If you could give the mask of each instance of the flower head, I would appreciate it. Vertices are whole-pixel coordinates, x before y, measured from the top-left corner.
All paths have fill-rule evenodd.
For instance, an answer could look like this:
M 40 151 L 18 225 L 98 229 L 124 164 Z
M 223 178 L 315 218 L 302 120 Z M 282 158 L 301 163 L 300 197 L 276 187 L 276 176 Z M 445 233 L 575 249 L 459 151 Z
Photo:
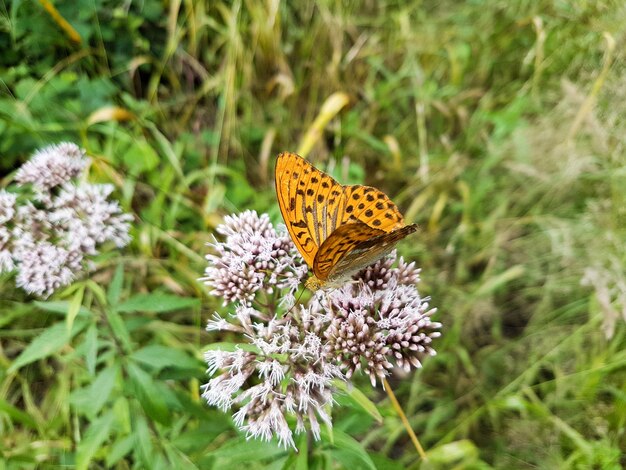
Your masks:
M 35 153 L 32 158 L 17 171 L 15 179 L 21 185 L 30 183 L 33 190 L 29 193 L 22 188 L 23 197 L 18 198 L 16 194 L 0 191 L 0 272 L 17 271 L 16 284 L 31 294 L 47 297 L 57 289 L 70 283 L 79 275 L 90 267 L 88 257 L 98 255 L 102 243 L 109 242 L 120 248 L 128 243 L 131 216 L 124 213 L 117 202 L 110 200 L 113 186 L 91 184 L 77 180 L 89 162 L 82 149 L 71 143 L 64 143 L 47 147 Z
M 333 394 L 337 393 L 336 381 L 347 381 L 359 370 L 366 373 L 374 386 L 386 377 L 395 365 L 406 370 L 420 367 L 424 357 L 436 354 L 431 342 L 439 335 L 440 324 L 431 320 L 434 310 L 419 294 L 415 285 L 419 280 L 419 269 L 400 258 L 394 267 L 395 253 L 360 272 L 353 282 L 328 292 L 319 291 L 305 303 L 292 306 L 294 289 L 305 279 L 307 268 L 284 230 L 275 231 L 267 216 L 248 211 L 240 215 L 227 217 L 218 231 L 225 239 L 212 245 L 215 254 L 207 255 L 209 265 L 202 279 L 224 303 L 233 305 L 233 314 L 227 317 L 215 314 L 206 330 L 239 332 L 248 344 L 231 351 L 213 349 L 205 354 L 211 380 L 203 387 L 203 396 L 209 404 L 224 410 L 238 408 L 234 415 L 235 424 L 251 438 L 269 440 L 275 437 L 282 446 L 295 447 L 293 434 L 309 429 L 316 439 L 320 439 L 320 420 L 331 426 L 330 409 L 334 403 Z
M 19 261 L 19 268 L 15 284 L 31 294 L 47 297 L 60 287 L 70 284 L 74 278 L 74 272 L 80 271 L 82 257 L 80 253 L 70 251 L 60 246 L 44 241 L 35 241 L 28 237 L 18 242 L 14 254 Z
M 287 234 L 278 234 L 272 225 L 266 213 L 259 217 L 255 211 L 246 211 L 240 215 L 226 217 L 224 224 L 217 229 L 218 233 L 225 236 L 225 242 L 217 242 L 212 245 L 216 253 L 207 255 L 209 264 L 202 279 L 212 289 L 211 293 L 223 299 L 225 305 L 230 302 L 237 301 L 247 304 L 253 300 L 257 291 L 262 290 L 270 295 L 276 289 L 288 288 L 293 294 L 305 273 L 306 269 Z
M 49 146 L 37 151 L 16 173 L 15 179 L 18 183 L 22 184 L 31 183 L 40 193 L 44 193 L 55 187 L 68 182 L 82 173 L 89 161 L 85 156 L 85 152 L 73 143 L 66 142 L 56 145 Z

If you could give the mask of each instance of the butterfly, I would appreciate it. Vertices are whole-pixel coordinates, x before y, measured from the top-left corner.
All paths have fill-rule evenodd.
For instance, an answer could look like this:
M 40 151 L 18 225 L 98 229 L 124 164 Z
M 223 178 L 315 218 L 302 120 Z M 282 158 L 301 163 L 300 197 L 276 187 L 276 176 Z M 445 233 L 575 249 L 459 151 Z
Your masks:
M 359 271 L 387 255 L 399 241 L 417 230 L 417 224 L 404 225 L 403 217 L 394 203 L 381 191 L 373 187 L 358 185 L 341 185 L 330 176 L 316 168 L 303 158 L 293 153 L 285 152 L 278 155 L 275 168 L 275 183 L 279 208 L 291 238 L 313 274 L 306 282 L 306 287 L 312 290 L 339 287 Z

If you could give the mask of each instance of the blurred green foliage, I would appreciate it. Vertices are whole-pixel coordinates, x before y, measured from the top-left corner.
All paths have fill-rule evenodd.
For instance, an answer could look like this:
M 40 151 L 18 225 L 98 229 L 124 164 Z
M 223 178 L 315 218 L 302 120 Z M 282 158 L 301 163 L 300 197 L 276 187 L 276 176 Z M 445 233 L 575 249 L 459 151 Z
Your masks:
M 0 175 L 8 175 L 37 148 L 67 139 L 83 146 L 92 157 L 91 178 L 115 183 L 124 208 L 137 214 L 132 247 L 101 259 L 96 273 L 45 302 L 36 302 L 15 289 L 11 277 L 0 276 L 0 462 L 3 468 L 241 468 L 521 468 L 619 469 L 626 466 L 626 255 L 626 110 L 623 2 L 509 1 L 320 2 L 236 1 L 55 2 L 58 12 L 80 38 L 80 43 L 38 2 L 0 2 Z M 299 455 L 237 434 L 228 415 L 204 405 L 198 395 L 206 379 L 201 352 L 210 342 L 237 340 L 203 332 L 204 322 L 218 306 L 200 282 L 208 240 L 224 214 L 249 208 L 268 212 L 278 221 L 272 182 L 273 155 L 299 146 L 329 95 L 345 92 L 351 103 L 327 124 L 307 157 L 346 182 L 366 182 L 385 190 L 404 210 L 408 221 L 422 225 L 421 235 L 400 249 L 423 268 L 422 292 L 439 308 L 444 335 L 437 345 L 439 353 L 418 373 L 390 380 L 431 460 L 421 464 L 385 394 L 357 380 L 363 393 L 378 403 L 385 422 L 379 425 L 349 399 L 333 410 L 335 430 L 318 444 L 302 438 Z

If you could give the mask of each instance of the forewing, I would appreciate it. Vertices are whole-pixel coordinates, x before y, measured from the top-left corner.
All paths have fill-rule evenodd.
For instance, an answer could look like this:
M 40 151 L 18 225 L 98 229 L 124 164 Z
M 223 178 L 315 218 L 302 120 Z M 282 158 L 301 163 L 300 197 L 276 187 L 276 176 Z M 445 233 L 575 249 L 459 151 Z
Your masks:
M 276 192 L 282 216 L 293 241 L 308 265 L 312 268 L 317 250 L 340 223 L 345 204 L 344 187 L 327 174 L 317 169 L 304 159 L 296 154 L 286 152 L 280 154 L 277 159 L 275 171 Z
M 325 241 L 319 249 L 314 261 L 313 271 L 318 279 L 325 280 L 333 278 L 343 278 L 353 274 L 388 254 L 399 241 L 417 230 L 417 225 L 405 226 L 391 232 L 387 232 L 370 227 L 361 221 L 341 226 Z

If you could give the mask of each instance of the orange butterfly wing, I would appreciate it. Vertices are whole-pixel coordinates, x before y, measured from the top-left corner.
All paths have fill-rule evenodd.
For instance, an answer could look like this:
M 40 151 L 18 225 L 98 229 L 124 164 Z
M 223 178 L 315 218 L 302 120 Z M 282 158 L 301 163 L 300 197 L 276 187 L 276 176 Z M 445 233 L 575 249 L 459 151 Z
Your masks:
M 353 269 L 356 265 L 364 267 L 388 253 L 399 240 L 416 230 L 416 226 L 404 227 L 404 220 L 396 205 L 381 191 L 373 187 L 358 185 L 343 186 L 327 174 L 317 169 L 302 157 L 285 151 L 278 156 L 275 169 L 275 186 L 280 210 L 290 235 L 300 253 L 317 278 L 323 281 L 330 277 L 350 271 L 355 272 L 361 268 Z
M 318 170 L 301 157 L 291 153 L 281 153 L 278 157 L 275 170 L 275 181 L 278 200 L 280 210 L 290 235 L 296 246 L 308 265 L 312 268 L 315 256 L 319 247 L 323 242 L 337 227 L 339 215 L 342 214 L 342 204 L 344 200 L 343 187 L 328 175 Z
M 327 238 L 319 249 L 314 259 L 313 272 L 318 279 L 323 280 L 336 278 L 345 280 L 355 273 L 375 262 L 389 253 L 399 241 L 417 230 L 417 225 L 411 225 L 405 226 L 391 232 L 386 232 L 369 226 L 362 222 L 356 221 L 339 227 Z

